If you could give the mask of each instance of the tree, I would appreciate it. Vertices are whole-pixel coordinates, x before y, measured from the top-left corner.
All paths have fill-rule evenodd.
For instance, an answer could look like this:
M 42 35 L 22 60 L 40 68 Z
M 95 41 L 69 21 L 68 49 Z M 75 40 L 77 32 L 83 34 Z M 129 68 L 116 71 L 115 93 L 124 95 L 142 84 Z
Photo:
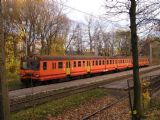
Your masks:
M 130 23 L 128 23 L 130 27 L 131 35 L 132 56 L 133 60 L 133 70 L 134 88 L 134 96 L 133 115 L 133 119 L 137 119 L 138 120 L 140 119 L 142 114 L 141 107 L 141 86 L 139 77 L 138 58 L 138 42 L 137 31 L 137 27 L 141 28 L 144 26 L 149 26 L 147 25 L 154 23 L 152 22 L 159 14 L 159 4 L 160 6 L 159 0 L 154 0 L 156 1 L 150 0 L 146 1 L 136 0 L 123 0 L 125 1 L 117 0 L 105 0 L 107 1 L 106 8 L 106 15 L 109 15 L 113 17 L 113 15 L 115 20 L 116 17 L 116 21 L 119 21 L 124 20 L 124 15 L 128 20 L 129 18 Z M 123 15 L 123 19 L 122 17 L 121 15 Z M 124 21 L 127 22 L 127 20 Z M 113 19 L 112 20 L 114 21 Z
M 83 38 L 82 33 L 82 29 L 80 24 L 77 24 L 73 32 L 74 37 L 73 35 L 72 37 L 73 39 L 73 43 L 75 47 L 75 49 L 77 54 L 82 54 L 83 50 L 83 40 L 82 42 Z
M 3 30 L 4 26 L 3 27 L 4 23 L 3 21 L 2 6 L 2 0 L 0 0 L 0 119 L 3 120 L 9 120 L 9 103 L 8 98 L 7 83 L 5 77 L 5 56 L 4 41 L 4 28 Z
M 130 0 L 131 3 L 129 13 L 130 18 L 130 22 L 131 38 L 132 53 L 133 63 L 133 71 L 134 87 L 134 97 L 133 114 L 133 119 L 136 120 L 140 120 L 142 115 L 142 108 L 141 91 L 141 84 L 139 76 L 139 72 L 138 55 L 138 39 L 137 32 L 136 15 L 136 0 Z
M 96 22 L 93 18 L 93 16 L 88 16 L 90 17 L 86 18 L 87 26 L 87 30 L 89 41 L 88 40 L 89 44 L 90 52 L 94 52 L 92 51 L 95 50 L 95 46 L 96 48 L 95 43 L 96 38 L 94 37 L 98 37 L 97 34 L 100 26 L 99 25 L 97 20 Z
M 116 40 L 117 53 L 118 52 L 117 54 L 123 56 L 130 56 L 131 55 L 131 51 L 130 38 L 130 31 L 124 30 L 120 30 L 120 29 L 115 32 Z

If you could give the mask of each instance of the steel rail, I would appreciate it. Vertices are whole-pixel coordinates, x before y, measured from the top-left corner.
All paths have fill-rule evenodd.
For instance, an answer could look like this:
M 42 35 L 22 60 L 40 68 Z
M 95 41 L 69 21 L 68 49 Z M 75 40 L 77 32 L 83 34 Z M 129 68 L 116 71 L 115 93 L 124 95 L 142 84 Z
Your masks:
M 57 99 L 66 97 L 71 95 L 80 93 L 93 89 L 97 88 L 102 85 L 110 83 L 116 81 L 124 79 L 130 79 L 129 77 L 131 76 L 125 76 L 127 77 L 118 78 L 111 81 L 103 81 L 96 83 L 87 84 L 83 85 L 70 88 L 68 88 L 58 91 L 60 90 L 54 91 L 56 90 L 52 91 L 46 91 L 32 95 L 29 95 L 22 98 L 16 98 L 10 99 L 10 105 L 12 113 L 14 111 L 18 111 L 25 108 L 32 107 L 34 102 L 34 105 L 36 105 L 44 103 L 52 100 L 56 100 Z
M 103 111 L 104 110 L 108 109 L 112 107 L 120 102 L 124 101 L 127 97 L 128 99 L 128 94 L 127 96 L 123 96 L 123 97 L 108 104 L 107 104 L 103 107 L 94 112 L 89 115 L 86 116 L 81 119 L 82 120 L 87 120 L 93 116 Z

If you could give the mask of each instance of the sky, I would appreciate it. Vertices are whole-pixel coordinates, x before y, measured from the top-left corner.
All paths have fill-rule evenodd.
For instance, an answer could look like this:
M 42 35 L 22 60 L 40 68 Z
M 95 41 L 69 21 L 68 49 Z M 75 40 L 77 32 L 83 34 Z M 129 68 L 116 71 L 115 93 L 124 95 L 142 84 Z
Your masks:
M 84 23 L 86 22 L 86 18 L 90 16 L 88 15 L 93 15 L 95 19 L 97 19 L 98 20 L 101 15 L 101 22 L 104 22 L 105 27 L 106 26 L 110 25 L 110 27 L 114 26 L 115 28 L 115 26 L 119 27 L 126 27 L 126 22 L 122 21 L 118 23 L 111 23 L 107 21 L 103 18 L 102 20 L 102 17 L 105 17 L 105 11 L 106 13 L 105 7 L 106 1 L 104 0 L 60 0 L 63 2 L 64 6 L 65 10 L 64 8 L 64 14 L 65 12 L 70 19 L 81 23 L 81 22 Z M 81 13 L 84 12 L 86 13 Z M 87 13 L 89 14 L 84 14 Z M 72 8 L 69 8 L 70 7 Z M 120 26 L 119 25 L 120 23 Z
M 105 6 L 105 0 L 62 0 L 64 3 L 66 5 L 81 11 L 91 14 L 93 14 L 93 15 L 98 17 L 100 15 L 104 15 L 105 13 L 104 4 Z M 78 21 L 85 21 L 85 17 L 88 16 L 89 16 L 89 15 L 82 13 L 70 8 L 69 8 L 64 12 L 66 12 L 68 17 L 73 20 Z

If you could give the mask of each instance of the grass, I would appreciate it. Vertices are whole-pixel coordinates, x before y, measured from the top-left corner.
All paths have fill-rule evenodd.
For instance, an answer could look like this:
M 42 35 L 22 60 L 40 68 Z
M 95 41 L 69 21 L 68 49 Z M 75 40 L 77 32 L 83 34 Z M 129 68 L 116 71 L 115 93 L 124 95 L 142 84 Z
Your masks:
M 12 113 L 11 118 L 11 120 L 33 120 L 31 119 L 38 120 L 44 120 L 47 116 L 48 115 L 56 116 L 66 111 L 67 110 L 71 109 L 76 108 L 92 99 L 95 99 L 103 97 L 105 94 L 106 96 L 106 91 L 103 89 L 97 89 L 82 93 L 81 93 L 74 95 L 66 97 L 62 99 L 56 100 L 46 103 L 45 104 L 34 107 L 34 109 L 32 108 L 27 109 L 16 113 Z
M 9 90 L 13 90 L 22 88 L 23 86 L 19 79 L 19 75 L 16 73 L 7 73 L 7 76 L 6 77 L 8 81 L 8 86 Z

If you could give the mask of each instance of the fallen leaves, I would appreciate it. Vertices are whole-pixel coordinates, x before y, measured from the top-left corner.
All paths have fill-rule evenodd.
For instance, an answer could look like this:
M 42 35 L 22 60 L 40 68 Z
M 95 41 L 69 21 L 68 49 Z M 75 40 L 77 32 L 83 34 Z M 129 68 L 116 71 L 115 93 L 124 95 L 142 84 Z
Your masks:
M 95 99 L 91 100 L 88 102 L 75 109 L 73 109 L 66 111 L 62 114 L 58 116 L 54 116 L 48 115 L 47 120 L 79 120 L 83 118 L 83 117 L 92 113 L 96 111 L 101 108 L 107 104 L 111 103 L 115 100 L 117 100 L 118 99 L 113 96 L 106 96 L 100 99 Z M 92 120 L 128 120 L 130 119 L 129 110 L 129 104 L 128 99 L 127 99 L 123 101 L 110 108 L 103 111 L 90 118 Z

